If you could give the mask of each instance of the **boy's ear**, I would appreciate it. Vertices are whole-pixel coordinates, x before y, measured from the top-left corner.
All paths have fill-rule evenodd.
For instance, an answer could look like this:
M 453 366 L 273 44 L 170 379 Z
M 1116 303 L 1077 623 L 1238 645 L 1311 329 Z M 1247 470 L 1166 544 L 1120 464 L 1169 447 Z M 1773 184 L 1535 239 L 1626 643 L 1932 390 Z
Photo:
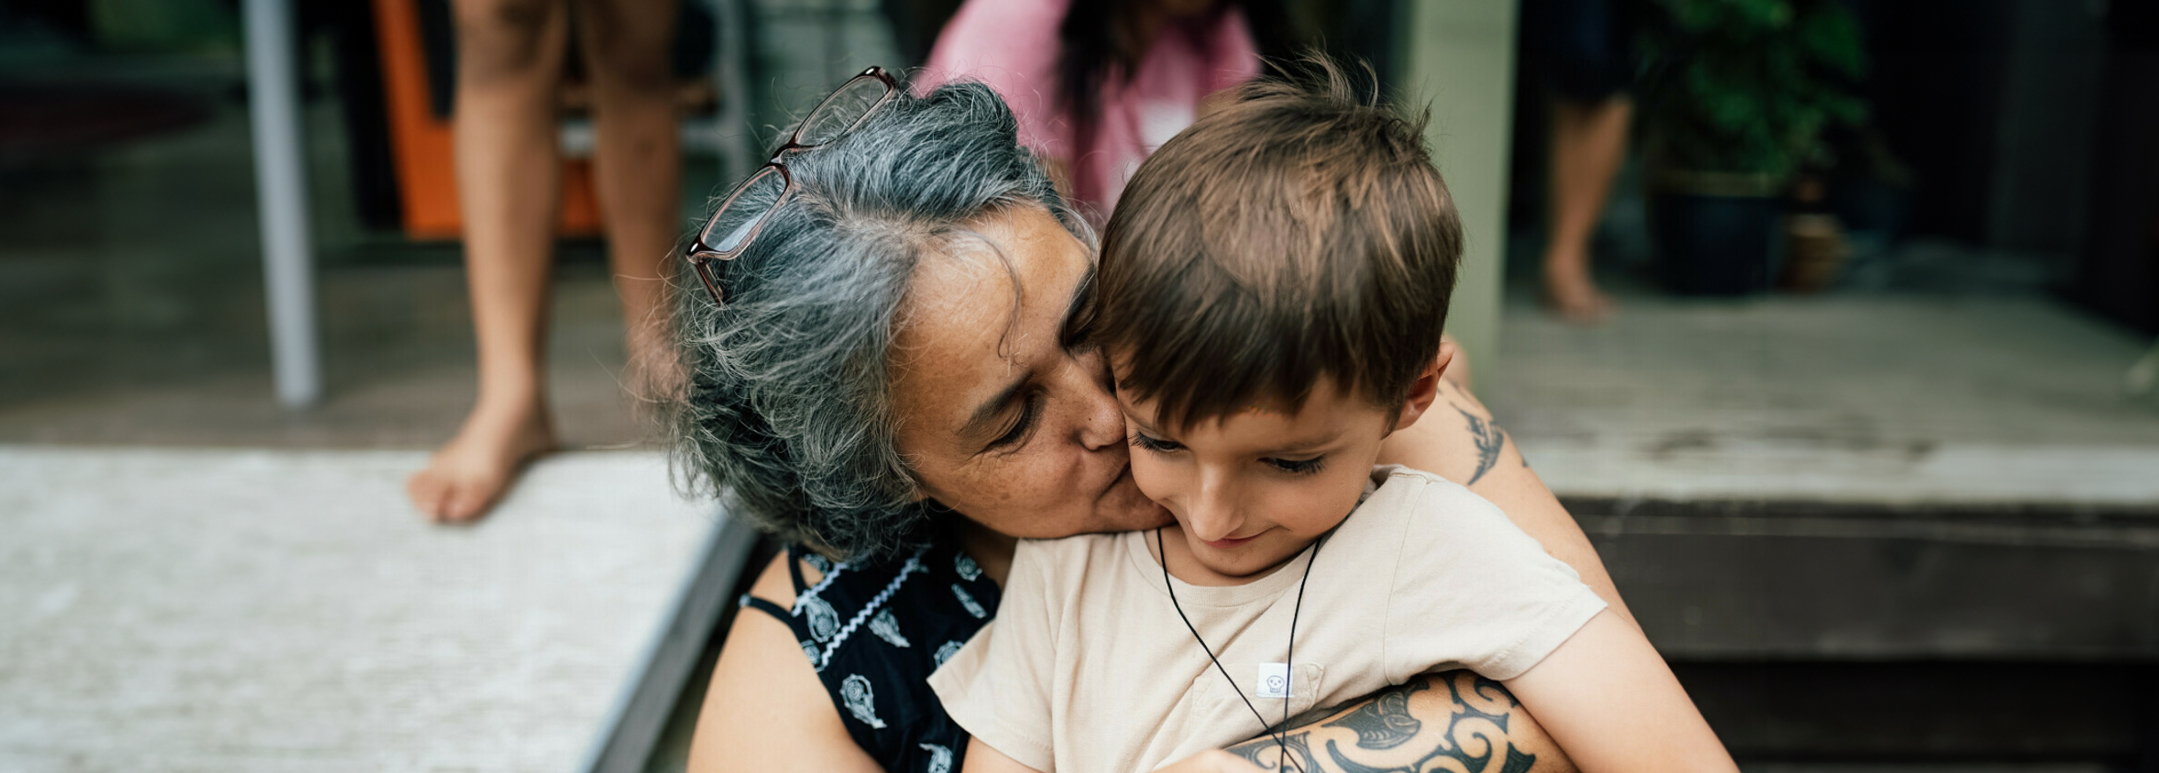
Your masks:
M 1441 379 L 1445 377 L 1446 369 L 1455 357 L 1456 349 L 1451 340 L 1443 340 L 1437 354 L 1418 376 L 1411 386 L 1391 432 L 1409 428 L 1424 414 L 1437 399 Z

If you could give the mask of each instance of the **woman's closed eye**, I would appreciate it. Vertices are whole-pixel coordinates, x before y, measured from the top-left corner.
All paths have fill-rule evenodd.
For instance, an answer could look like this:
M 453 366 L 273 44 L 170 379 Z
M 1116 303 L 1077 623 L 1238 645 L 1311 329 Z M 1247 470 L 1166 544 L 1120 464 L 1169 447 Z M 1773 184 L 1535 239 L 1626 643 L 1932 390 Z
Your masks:
M 1046 398 L 1042 392 L 1038 390 L 1029 393 L 1022 404 L 1020 412 L 1009 429 L 990 442 L 984 450 L 1012 450 L 1024 445 L 1038 421 L 1042 404 Z

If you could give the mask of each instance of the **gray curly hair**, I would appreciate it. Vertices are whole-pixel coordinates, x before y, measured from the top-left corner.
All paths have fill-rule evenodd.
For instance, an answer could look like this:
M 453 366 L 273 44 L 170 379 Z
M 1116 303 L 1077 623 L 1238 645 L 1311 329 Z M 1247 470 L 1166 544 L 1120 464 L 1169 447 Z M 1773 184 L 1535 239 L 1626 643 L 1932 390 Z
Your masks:
M 979 240 L 967 223 L 1020 206 L 1043 206 L 1080 239 L 1091 241 L 1086 224 L 1064 204 L 1034 156 L 1016 142 L 1017 122 L 1007 105 L 987 86 L 963 81 L 917 97 L 903 88 L 851 133 L 824 147 L 790 154 L 786 160 L 796 190 L 739 258 L 714 264 L 727 301 L 717 307 L 694 278 L 678 289 L 677 348 L 686 382 L 664 411 L 677 482 L 697 494 L 723 497 L 735 514 L 751 516 L 780 536 L 845 558 L 885 556 L 916 540 L 930 509 L 896 443 L 887 353 L 903 320 L 901 306 L 916 266 L 927 257 L 948 254 L 963 240 Z

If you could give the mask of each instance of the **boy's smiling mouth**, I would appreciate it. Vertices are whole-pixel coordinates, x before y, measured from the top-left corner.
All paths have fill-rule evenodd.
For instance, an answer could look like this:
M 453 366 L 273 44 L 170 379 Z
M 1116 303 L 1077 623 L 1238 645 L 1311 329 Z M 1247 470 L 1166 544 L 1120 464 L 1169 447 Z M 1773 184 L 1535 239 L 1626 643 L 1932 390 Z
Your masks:
M 1230 550 L 1248 543 L 1257 538 L 1258 534 L 1253 536 L 1240 538 L 1226 538 L 1221 540 L 1204 542 L 1208 547 L 1220 550 Z

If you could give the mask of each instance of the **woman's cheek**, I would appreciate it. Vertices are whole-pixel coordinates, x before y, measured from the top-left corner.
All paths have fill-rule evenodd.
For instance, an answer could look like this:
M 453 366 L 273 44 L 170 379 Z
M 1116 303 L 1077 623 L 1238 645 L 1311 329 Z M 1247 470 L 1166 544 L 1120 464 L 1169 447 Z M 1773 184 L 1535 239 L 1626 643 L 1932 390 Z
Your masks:
M 1107 481 L 1100 478 L 1101 462 L 1084 448 L 1075 443 L 1039 449 L 1035 452 L 1014 457 L 1012 462 L 997 471 L 996 481 L 990 484 L 1024 491 L 1023 498 L 1029 507 L 1046 512 L 1093 501 L 1099 490 Z M 1074 524 L 1075 530 L 1084 524 Z

